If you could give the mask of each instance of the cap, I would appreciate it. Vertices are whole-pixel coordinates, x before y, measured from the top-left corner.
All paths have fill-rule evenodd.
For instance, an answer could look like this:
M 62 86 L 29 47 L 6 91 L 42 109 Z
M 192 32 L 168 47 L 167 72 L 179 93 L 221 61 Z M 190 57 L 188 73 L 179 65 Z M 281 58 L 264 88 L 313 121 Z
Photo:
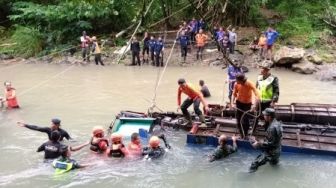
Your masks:
M 103 136 L 104 132 L 104 131 L 103 127 L 99 126 L 95 126 L 92 131 L 93 132 L 93 136 L 96 136 L 98 134 L 102 134 Z
M 51 121 L 52 123 L 56 125 L 60 125 L 61 121 L 61 120 L 57 118 L 53 118 Z
M 115 142 L 121 142 L 122 140 L 122 135 L 118 133 L 112 133 L 111 137 L 111 141 L 114 143 Z
M 186 83 L 185 79 L 184 78 L 180 78 L 178 81 L 179 86 L 180 85 Z
M 266 60 L 266 61 L 261 62 L 263 63 L 258 64 L 260 68 L 264 68 L 270 70 L 272 65 L 272 62 Z
M 272 108 L 267 108 L 262 112 L 264 116 L 268 116 L 275 117 L 275 110 Z

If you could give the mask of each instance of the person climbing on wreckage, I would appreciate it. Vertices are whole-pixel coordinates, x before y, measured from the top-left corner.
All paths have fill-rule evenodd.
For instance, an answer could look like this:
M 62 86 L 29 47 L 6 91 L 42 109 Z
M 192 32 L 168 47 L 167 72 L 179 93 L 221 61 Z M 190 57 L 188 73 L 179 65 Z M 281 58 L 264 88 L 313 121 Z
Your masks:
M 202 94 L 199 90 L 194 88 L 191 84 L 187 83 L 186 83 L 185 79 L 182 78 L 178 80 L 178 86 L 179 84 L 178 90 L 177 101 L 178 109 L 181 109 L 182 112 L 184 117 L 188 122 L 190 124 L 192 124 L 192 119 L 190 113 L 188 112 L 188 108 L 192 103 L 194 106 L 194 110 L 197 115 L 198 115 L 200 120 L 202 124 L 201 123 L 200 127 L 206 127 L 204 115 L 203 115 L 201 110 L 200 109 L 200 104 L 202 101 L 205 111 L 208 111 L 208 106 Z M 181 95 L 182 93 L 187 94 L 188 98 L 184 100 L 183 104 L 181 106 Z

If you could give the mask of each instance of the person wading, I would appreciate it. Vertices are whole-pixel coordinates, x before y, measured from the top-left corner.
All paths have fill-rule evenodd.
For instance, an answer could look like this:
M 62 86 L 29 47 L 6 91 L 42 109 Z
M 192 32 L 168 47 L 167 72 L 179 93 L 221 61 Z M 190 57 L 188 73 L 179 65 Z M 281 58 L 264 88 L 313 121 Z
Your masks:
M 18 103 L 16 93 L 16 89 L 13 87 L 12 86 L 11 82 L 6 82 L 4 83 L 5 89 L 5 99 L 4 99 L 0 97 L 0 101 L 1 105 L 0 104 L 1 108 L 3 104 L 5 102 L 7 102 L 7 108 L 9 109 L 16 108 L 20 108 Z
M 263 141 L 257 141 L 254 139 L 251 140 L 253 148 L 258 148 L 264 151 L 263 152 L 263 153 L 258 156 L 252 163 L 250 167 L 250 172 L 255 172 L 258 168 L 260 166 L 266 164 L 266 162 L 270 162 L 271 165 L 275 165 L 278 164 L 280 156 L 281 150 L 282 132 L 283 134 L 282 124 L 275 119 L 275 110 L 271 108 L 267 108 L 261 113 L 263 113 L 265 121 L 266 135 L 266 139 Z
M 205 109 L 205 111 L 208 111 L 208 106 L 203 96 L 200 91 L 194 88 L 191 84 L 187 84 L 185 80 L 185 79 L 182 78 L 178 80 L 178 86 L 179 84 L 178 90 L 177 101 L 178 107 L 182 112 L 184 116 L 189 123 L 192 123 L 192 119 L 190 114 L 188 111 L 188 107 L 192 104 L 194 105 L 194 109 L 195 113 L 199 116 L 199 118 L 202 123 L 202 127 L 206 126 L 205 123 L 205 119 L 200 108 L 201 101 Z M 182 93 L 187 94 L 188 98 L 184 100 L 183 104 L 181 106 L 181 95 Z
M 257 111 L 257 112 L 261 112 L 265 110 L 267 108 L 274 108 L 275 104 L 278 102 L 280 93 L 279 90 L 279 81 L 277 77 L 272 74 L 271 75 L 270 69 L 271 71 L 271 62 L 267 61 L 264 61 L 263 63 L 259 65 L 261 69 L 260 75 L 258 77 L 256 84 L 256 88 L 257 88 L 259 92 L 261 97 L 260 100 L 260 105 L 256 105 Z M 261 116 L 255 120 L 254 128 L 255 130 L 258 125 L 258 120 L 263 116 L 259 115 Z
M 72 139 L 71 138 L 68 133 L 64 130 L 60 128 L 60 126 L 61 120 L 55 118 L 51 120 L 51 126 L 49 127 L 41 127 L 34 125 L 29 125 L 22 122 L 17 122 L 18 126 L 23 127 L 25 127 L 29 129 L 41 132 L 47 133 L 48 135 L 49 141 L 51 138 L 51 134 L 52 132 L 58 130 L 60 134 L 60 138 L 59 141 L 62 141 L 64 137 L 65 138 L 68 140 Z
M 244 74 L 238 74 L 236 77 L 236 83 L 234 86 L 232 98 L 230 106 L 231 108 L 233 107 L 233 103 L 236 102 L 236 111 L 237 125 L 242 139 L 247 139 L 248 131 L 250 126 L 250 122 L 251 116 L 249 112 L 250 111 L 254 111 L 256 106 L 252 106 L 252 101 L 254 97 L 255 99 L 255 104 L 257 104 L 260 98 L 260 95 L 258 91 L 255 87 L 253 83 L 246 78 Z

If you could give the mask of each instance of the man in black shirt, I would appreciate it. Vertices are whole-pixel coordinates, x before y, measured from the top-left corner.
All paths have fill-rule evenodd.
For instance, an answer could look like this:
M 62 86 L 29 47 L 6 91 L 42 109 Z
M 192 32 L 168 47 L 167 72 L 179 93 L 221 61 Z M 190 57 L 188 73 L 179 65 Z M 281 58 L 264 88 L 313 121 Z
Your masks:
M 60 136 L 59 141 L 62 141 L 64 137 L 68 140 L 72 139 L 71 138 L 68 133 L 64 130 L 60 128 L 60 126 L 61 120 L 55 118 L 51 120 L 51 127 L 41 127 L 34 125 L 29 125 L 22 122 L 17 122 L 18 125 L 22 127 L 25 127 L 32 130 L 43 132 L 48 134 L 49 141 L 50 139 L 51 141 L 51 135 L 53 131 L 57 130 L 59 132 Z
M 45 151 L 44 158 L 45 159 L 55 159 L 61 156 L 62 152 L 63 152 L 62 149 L 63 145 L 59 142 L 60 136 L 61 136 L 59 131 L 56 130 L 51 133 L 50 140 L 42 144 L 37 150 L 37 152 Z
M 141 63 L 140 58 L 140 44 L 138 40 L 137 41 L 136 37 L 133 37 L 131 44 L 130 49 L 132 53 L 132 64 L 133 66 L 136 65 L 135 60 L 136 57 L 137 59 L 137 63 L 140 67 Z

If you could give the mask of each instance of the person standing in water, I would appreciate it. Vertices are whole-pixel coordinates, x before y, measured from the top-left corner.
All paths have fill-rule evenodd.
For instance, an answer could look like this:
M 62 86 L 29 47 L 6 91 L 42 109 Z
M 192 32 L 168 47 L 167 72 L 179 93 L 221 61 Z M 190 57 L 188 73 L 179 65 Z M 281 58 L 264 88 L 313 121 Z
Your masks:
M 60 135 L 60 140 L 58 141 L 62 141 L 64 137 L 65 138 L 68 140 L 72 139 L 71 138 L 69 134 L 64 130 L 60 128 L 61 124 L 60 125 L 61 121 L 62 120 L 55 118 L 51 120 L 51 126 L 49 127 L 41 127 L 34 125 L 25 124 L 24 122 L 17 122 L 18 126 L 23 127 L 25 127 L 29 129 L 37 131 L 46 133 L 48 135 L 49 141 L 51 138 L 51 133 L 56 130 L 59 131 Z
M 16 93 L 16 89 L 12 87 L 12 86 L 11 82 L 6 82 L 4 83 L 5 89 L 5 98 L 1 98 L 0 96 L 0 101 L 1 105 L 0 106 L 2 107 L 4 102 L 7 102 L 7 108 L 10 109 L 16 108 L 20 108 L 18 103 Z
M 199 84 L 201 88 L 201 90 L 200 90 L 203 95 L 203 97 L 205 97 L 206 98 L 211 97 L 210 91 L 209 90 L 207 86 L 205 85 L 204 80 L 200 80 L 199 83 Z
M 232 136 L 232 146 L 228 144 L 227 143 L 228 139 L 226 135 L 225 136 L 224 134 L 220 136 L 218 140 L 218 144 L 219 144 L 217 148 L 213 151 L 213 153 L 209 155 L 208 161 L 211 162 L 216 161 L 214 160 L 219 160 L 219 159 L 228 157 L 231 154 L 236 152 L 237 150 L 237 144 L 236 142 L 237 138 L 236 136 Z

